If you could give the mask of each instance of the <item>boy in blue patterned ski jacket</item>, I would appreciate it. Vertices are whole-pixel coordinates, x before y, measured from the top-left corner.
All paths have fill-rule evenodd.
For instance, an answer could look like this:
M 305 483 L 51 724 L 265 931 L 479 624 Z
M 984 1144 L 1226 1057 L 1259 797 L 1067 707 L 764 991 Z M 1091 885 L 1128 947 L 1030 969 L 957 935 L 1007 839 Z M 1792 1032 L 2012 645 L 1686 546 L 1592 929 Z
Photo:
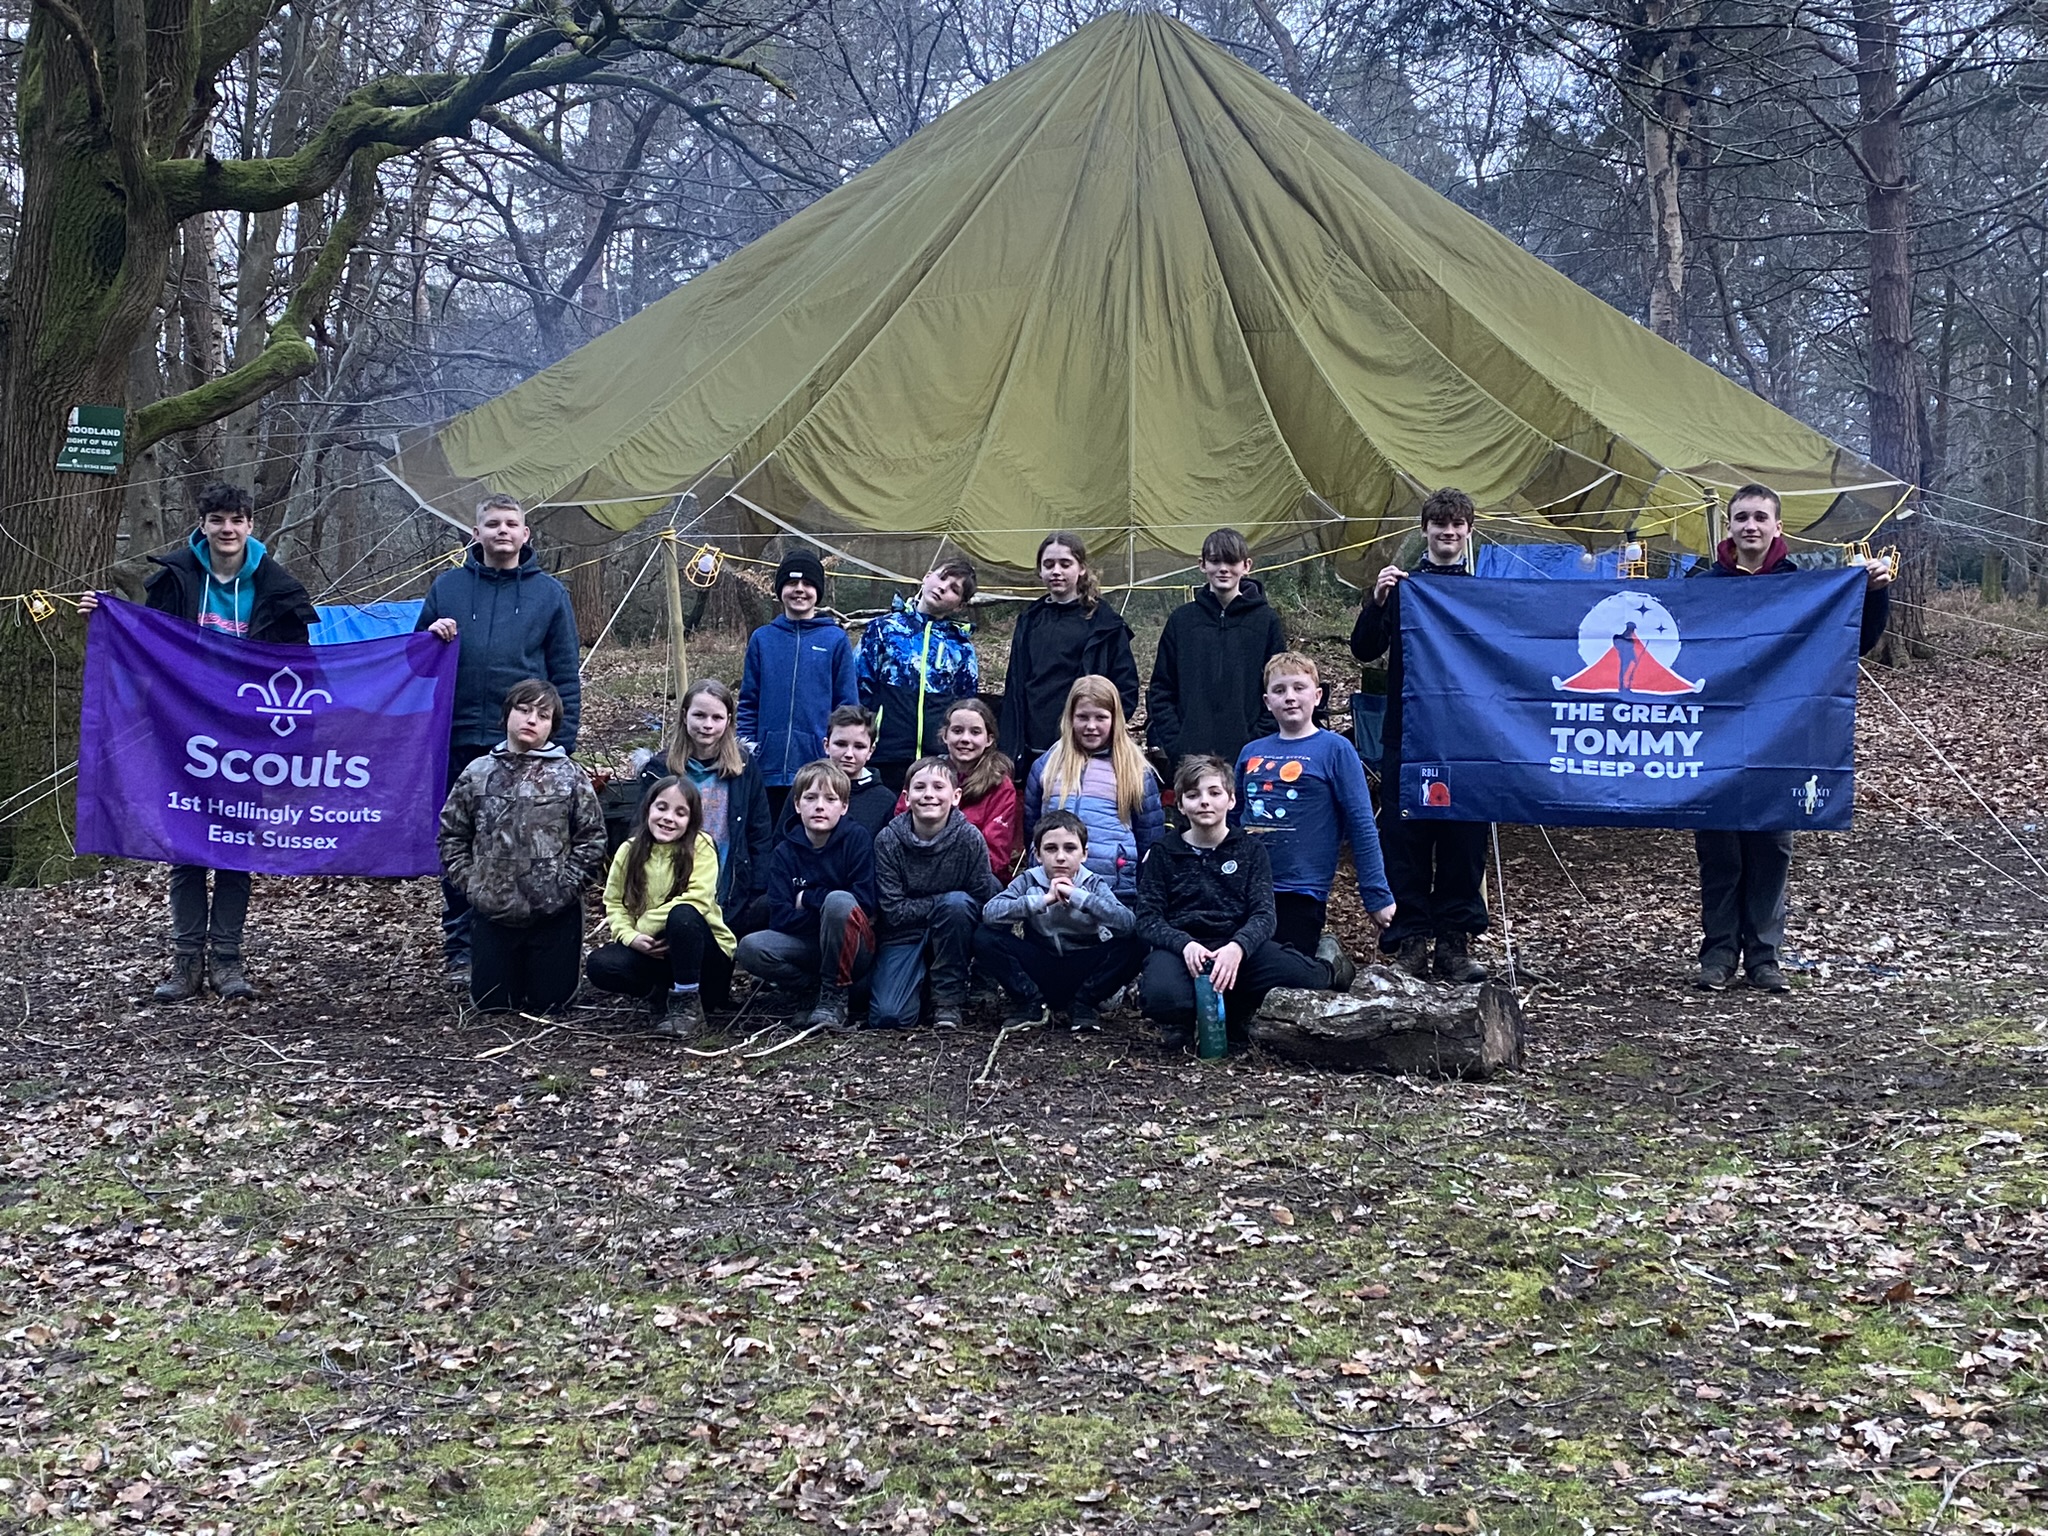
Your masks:
M 871 766 L 890 790 L 901 790 L 904 770 L 918 758 L 943 751 L 944 707 L 954 699 L 976 697 L 979 687 L 978 659 L 966 624 L 951 617 L 974 597 L 977 578 L 971 561 L 955 556 L 926 574 L 915 602 L 906 604 L 899 595 L 891 613 L 869 622 L 861 639 L 856 670 L 861 703 L 876 716 L 877 739 Z

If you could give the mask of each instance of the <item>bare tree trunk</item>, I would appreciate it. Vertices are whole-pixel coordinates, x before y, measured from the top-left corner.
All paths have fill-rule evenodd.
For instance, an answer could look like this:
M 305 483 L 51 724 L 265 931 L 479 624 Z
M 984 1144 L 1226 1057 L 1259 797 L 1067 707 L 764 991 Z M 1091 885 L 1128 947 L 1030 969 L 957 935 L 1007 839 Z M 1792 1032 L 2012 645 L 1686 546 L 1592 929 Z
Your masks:
M 1898 25 L 1892 0 L 1855 0 L 1856 76 L 1859 105 L 1858 145 L 1864 169 L 1869 291 L 1869 375 L 1870 459 L 1912 487 L 1923 484 L 1926 419 L 1919 363 L 1913 349 L 1913 249 L 1905 125 L 1899 112 Z M 1901 562 L 1886 659 L 1897 662 L 1903 653 L 1924 650 L 1925 606 L 1935 587 L 1935 538 L 1926 519 L 1916 517 L 1898 525 Z

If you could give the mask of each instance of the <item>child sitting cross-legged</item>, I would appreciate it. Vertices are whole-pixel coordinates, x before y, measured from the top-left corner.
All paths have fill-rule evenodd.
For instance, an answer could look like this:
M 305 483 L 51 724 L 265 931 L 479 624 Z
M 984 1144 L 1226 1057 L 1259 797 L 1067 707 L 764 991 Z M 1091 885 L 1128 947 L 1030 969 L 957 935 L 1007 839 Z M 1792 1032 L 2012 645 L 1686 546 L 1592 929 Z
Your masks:
M 797 991 L 817 984 L 818 998 L 806 1025 L 837 1030 L 847 1028 L 850 990 L 867 974 L 874 957 L 873 915 L 877 908 L 873 843 L 866 829 L 847 813 L 852 791 L 847 775 L 832 761 L 820 760 L 803 765 L 794 776 L 789 803 L 797 819 L 782 834 L 768 860 L 766 883 L 767 925 L 739 940 L 736 964 L 769 984 Z
M 702 798 L 691 781 L 672 774 L 653 783 L 643 797 L 639 826 L 613 857 L 604 892 L 605 915 L 613 940 L 590 953 L 585 965 L 586 976 L 598 989 L 646 1000 L 656 1032 L 683 1040 L 696 1037 L 705 1025 L 705 1003 L 722 1008 L 729 1002 L 734 940 L 715 898 L 719 867 L 715 847 L 703 830 Z
M 875 964 L 869 1020 L 872 1028 L 910 1028 L 919 1021 L 923 986 L 929 970 L 934 1024 L 939 1029 L 958 1029 L 963 1015 L 971 954 L 984 903 L 1002 889 L 992 873 L 983 837 L 960 813 L 958 779 L 949 759 L 928 756 L 913 764 L 905 777 L 908 810 L 894 819 L 876 839 L 875 863 L 880 905 L 881 946 Z
M 463 769 L 444 803 L 437 841 L 447 880 L 468 899 L 473 913 L 470 989 L 473 1003 L 481 1011 L 553 1011 L 565 1007 L 576 991 L 583 932 L 582 892 L 603 862 L 605 843 L 603 813 L 588 777 L 551 738 L 564 715 L 561 695 L 545 680 L 526 679 L 513 686 L 504 700 L 505 740 Z
M 1106 879 L 1087 866 L 1088 830 L 1080 818 L 1069 811 L 1050 811 L 1033 831 L 1032 847 L 1038 862 L 983 906 L 983 924 L 974 938 L 977 962 L 1015 1001 L 1003 1023 L 1011 1029 L 1045 1023 L 1049 1008 L 1066 1009 L 1075 1032 L 1099 1030 L 1101 1003 L 1136 975 L 1147 948 L 1133 933 L 1135 919 Z
M 1177 802 L 1189 825 L 1180 836 L 1166 838 L 1152 848 L 1141 870 L 1137 906 L 1137 932 L 1150 948 L 1140 979 L 1142 1012 L 1161 1026 L 1163 1044 L 1176 1049 L 1191 1043 L 1196 1013 L 1195 978 L 1205 975 L 1224 1000 L 1232 1038 L 1241 1040 L 1246 1021 L 1272 987 L 1324 988 L 1330 980 L 1326 964 L 1272 941 L 1276 922 L 1271 869 L 1263 842 L 1229 825 L 1234 801 L 1232 766 L 1211 755 L 1183 758 L 1174 778 Z

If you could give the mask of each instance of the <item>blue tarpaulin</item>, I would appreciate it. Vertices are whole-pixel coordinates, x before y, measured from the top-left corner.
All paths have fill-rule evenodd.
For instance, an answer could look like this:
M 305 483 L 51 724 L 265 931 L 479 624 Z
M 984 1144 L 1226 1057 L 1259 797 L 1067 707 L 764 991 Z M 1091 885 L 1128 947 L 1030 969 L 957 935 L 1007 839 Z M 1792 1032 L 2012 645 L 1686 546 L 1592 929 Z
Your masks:
M 412 633 L 417 623 L 422 606 L 420 599 L 357 605 L 318 606 L 319 621 L 310 631 L 309 642 L 316 645 L 343 643 Z
M 1732 830 L 1846 829 L 1851 825 L 1858 639 L 1867 574 L 1854 568 L 1739 580 L 1587 584 L 1566 597 L 1547 580 L 1408 582 L 1400 605 L 1405 675 L 1399 816 L 1548 825 L 1623 825 Z
M 1588 564 L 1586 550 L 1576 543 L 1557 543 L 1514 545 L 1490 543 L 1476 545 L 1475 574 L 1485 577 L 1616 580 L 1621 553 L 1616 549 L 1598 551 Z M 1661 579 L 1682 577 L 1690 571 L 1699 558 L 1691 553 L 1670 556 L 1670 567 Z

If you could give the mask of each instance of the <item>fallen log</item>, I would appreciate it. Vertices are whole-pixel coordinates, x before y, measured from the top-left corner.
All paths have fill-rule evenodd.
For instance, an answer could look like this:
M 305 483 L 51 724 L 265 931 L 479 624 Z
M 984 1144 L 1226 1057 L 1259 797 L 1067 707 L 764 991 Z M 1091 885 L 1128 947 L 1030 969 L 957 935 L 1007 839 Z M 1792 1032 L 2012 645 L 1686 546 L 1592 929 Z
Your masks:
M 1283 988 L 1272 991 L 1249 1023 L 1250 1040 L 1280 1056 L 1314 1065 L 1343 1069 L 1484 1079 L 1523 1062 L 1524 1019 L 1512 988 L 1494 979 L 1468 988 L 1425 982 L 1384 965 L 1361 968 L 1348 994 Z

